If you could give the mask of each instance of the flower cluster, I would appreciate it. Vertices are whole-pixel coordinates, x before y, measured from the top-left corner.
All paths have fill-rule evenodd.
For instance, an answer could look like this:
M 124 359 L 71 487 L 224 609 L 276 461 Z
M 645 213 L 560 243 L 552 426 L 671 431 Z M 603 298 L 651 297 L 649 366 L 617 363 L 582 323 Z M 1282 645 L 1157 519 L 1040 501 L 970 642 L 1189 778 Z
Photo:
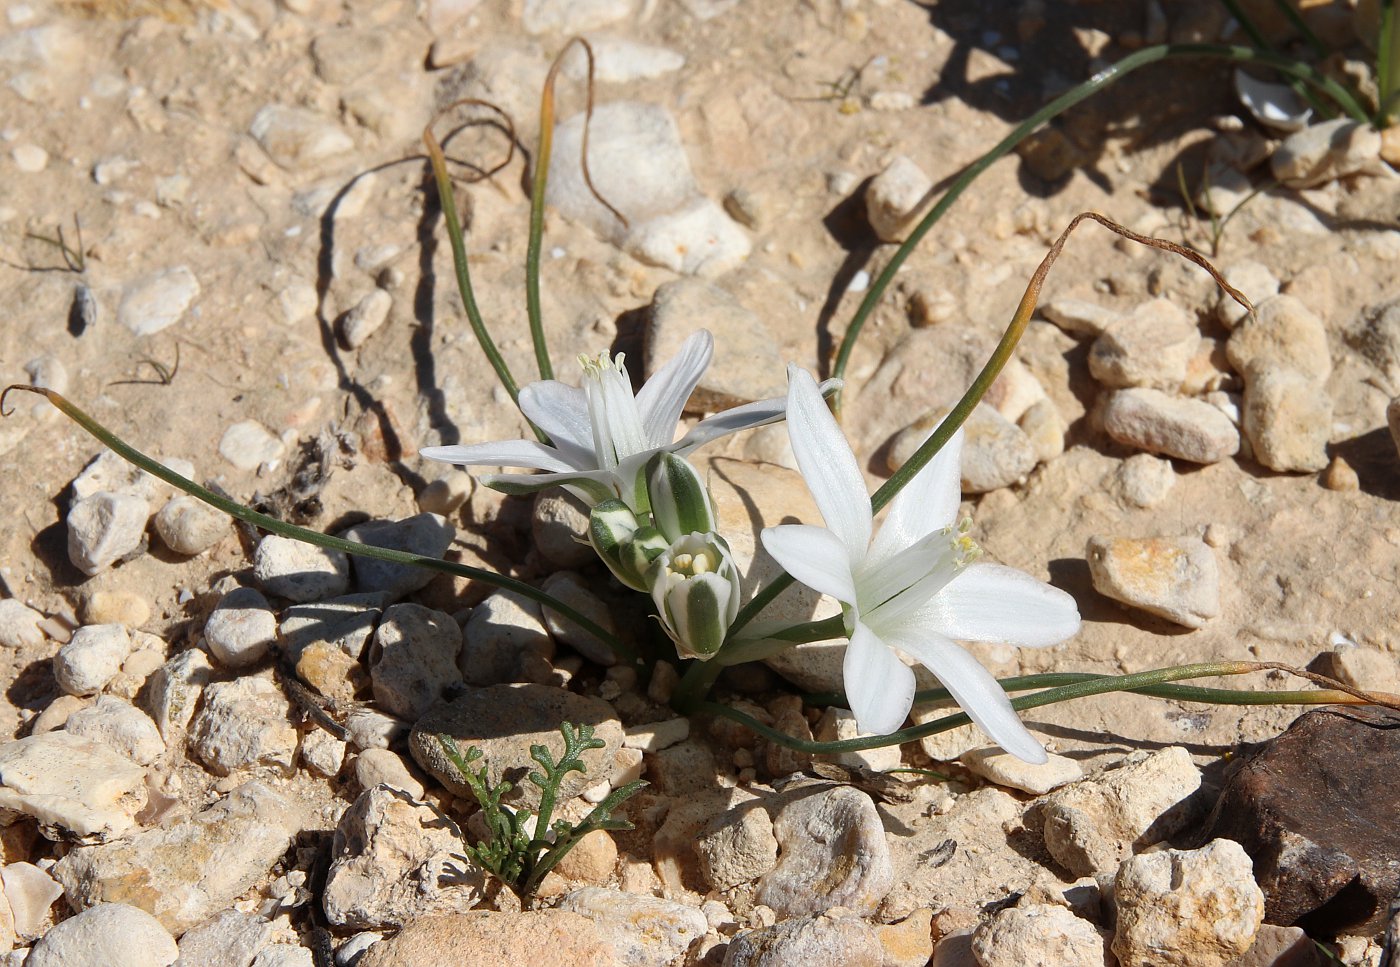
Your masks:
M 912 707 L 915 677 L 903 655 L 929 668 L 976 723 L 1009 752 L 1034 763 L 1046 755 L 1022 724 L 995 679 L 956 641 L 996 641 L 1035 648 L 1060 642 L 1078 632 L 1079 615 L 1072 597 L 1009 567 L 977 562 L 978 549 L 958 520 L 961 437 L 960 431 L 893 501 L 881 527 L 875 534 L 871 502 L 855 457 L 822 398 L 838 381 L 820 385 L 806 372 L 790 366 L 788 397 L 751 403 L 703 419 L 678 440 L 673 439 L 681 411 L 713 356 L 713 339 L 701 330 L 634 395 L 622 356 L 581 357 L 583 385 L 576 388 L 553 380 L 534 383 L 520 390 L 520 410 L 550 443 L 522 440 L 423 449 L 423 456 L 455 464 L 528 468 L 536 473 L 485 474 L 483 483 L 509 493 L 527 493 L 562 485 L 590 506 L 589 542 L 621 583 L 650 595 L 661 623 L 683 658 L 712 659 L 724 650 L 741 602 L 739 575 L 728 544 L 717 531 L 713 506 L 702 479 L 686 457 L 699 446 L 726 434 L 786 419 L 794 453 L 826 526 L 784 525 L 764 529 L 763 546 L 795 579 L 841 602 L 847 642 L 843 671 L 848 701 L 862 731 L 883 735 L 900 728 Z

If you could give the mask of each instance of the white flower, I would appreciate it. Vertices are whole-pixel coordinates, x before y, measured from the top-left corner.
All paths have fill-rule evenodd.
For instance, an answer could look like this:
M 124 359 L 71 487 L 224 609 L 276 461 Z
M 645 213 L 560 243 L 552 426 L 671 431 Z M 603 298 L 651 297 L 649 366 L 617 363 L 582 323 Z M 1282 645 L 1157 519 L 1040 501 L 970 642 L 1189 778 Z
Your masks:
M 790 366 L 787 419 L 792 445 L 800 470 L 827 526 L 783 525 L 764 529 L 761 540 L 770 554 L 799 581 L 842 602 L 849 640 L 843 667 L 846 694 L 862 733 L 886 734 L 900 727 L 911 709 L 916 677 L 895 650 L 914 658 L 936 676 L 970 717 L 1007 751 L 1029 762 L 1045 762 L 1046 754 L 1021 723 L 994 677 L 954 640 L 1003 642 L 1038 648 L 1062 641 L 1079 631 L 1080 617 L 1072 597 L 1019 571 L 998 565 L 971 563 L 978 549 L 954 523 L 960 500 L 961 430 L 894 499 L 874 540 L 871 504 L 856 459 L 808 373 Z
M 651 591 L 658 615 L 667 633 L 673 640 L 681 657 L 707 660 L 718 652 L 738 611 L 741 592 L 739 577 L 728 544 L 716 533 L 691 533 L 679 538 L 655 560 L 648 576 L 652 583 Z
M 606 351 L 595 358 L 579 357 L 585 373 L 582 388 L 551 380 L 534 382 L 520 389 L 519 404 L 524 415 L 550 438 L 550 444 L 521 439 L 469 445 L 428 447 L 419 452 L 426 458 L 459 465 L 521 467 L 544 472 L 536 474 L 495 474 L 482 476 L 484 484 L 510 493 L 527 493 L 563 484 L 591 505 L 615 496 L 640 512 L 638 475 L 651 455 L 664 450 L 684 456 L 708 441 L 733 432 L 778 421 L 784 416 L 784 400 L 770 399 L 739 406 L 704 419 L 678 441 L 673 440 L 682 409 L 713 358 L 713 338 L 702 329 L 687 339 L 678 355 L 658 370 L 634 396 L 622 354 L 612 359 Z M 833 389 L 840 384 L 830 380 L 823 388 Z

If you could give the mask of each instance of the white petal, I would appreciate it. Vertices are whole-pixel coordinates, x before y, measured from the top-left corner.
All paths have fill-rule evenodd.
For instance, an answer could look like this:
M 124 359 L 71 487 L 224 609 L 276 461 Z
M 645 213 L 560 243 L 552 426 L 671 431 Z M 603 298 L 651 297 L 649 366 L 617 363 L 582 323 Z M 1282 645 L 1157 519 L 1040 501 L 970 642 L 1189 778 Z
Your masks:
M 1043 647 L 1064 641 L 1079 632 L 1080 618 L 1074 597 L 1015 569 L 995 564 L 971 564 L 941 590 L 920 613 L 920 620 L 950 638 L 972 641 L 999 642 L 1027 647 Z
M 882 560 L 902 548 L 907 547 L 931 533 L 954 523 L 961 502 L 961 456 L 965 435 L 961 427 L 933 458 L 893 499 L 871 547 L 870 556 L 876 560 Z
M 869 496 L 855 457 L 810 374 L 790 365 L 787 417 L 790 438 L 800 471 L 829 530 L 838 536 L 847 549 L 852 562 L 863 559 L 869 547 L 872 520 Z
M 563 459 L 558 451 L 534 441 L 524 440 L 512 440 L 478 444 L 426 447 L 419 451 L 420 455 L 432 460 L 464 466 L 522 467 L 550 471 L 570 471 L 576 469 Z
M 672 444 L 684 406 L 710 363 L 713 352 L 713 339 L 709 331 L 701 329 L 692 334 L 686 341 L 677 355 L 654 373 L 637 393 L 636 399 L 649 447 L 664 447 Z
M 915 677 L 912 670 L 867 626 L 858 621 L 846 649 L 843 665 L 844 690 L 861 733 L 883 735 L 895 731 L 903 724 L 911 709 L 915 690 Z
M 808 525 L 779 525 L 763 529 L 760 536 L 764 548 L 786 571 L 803 584 L 847 604 L 856 603 L 856 592 L 849 559 L 845 547 L 836 536 L 824 528 Z
M 551 441 L 575 466 L 595 468 L 599 466 L 593 447 L 593 435 L 588 413 L 586 394 L 582 389 L 553 380 L 532 382 L 519 391 L 519 408 L 531 422 L 549 436 Z
M 1011 706 L 1009 698 L 990 673 L 960 646 L 936 633 L 906 626 L 898 631 L 880 629 L 886 643 L 897 647 L 916 659 L 934 674 L 973 721 L 1006 751 L 1030 763 L 1045 763 L 1047 757 L 1042 747 L 1029 733 Z
M 785 417 L 787 401 L 785 396 L 762 400 L 728 409 L 701 420 L 676 444 L 675 451 L 683 455 L 687 454 L 707 442 L 728 434 L 780 421 Z M 822 382 L 819 387 L 824 397 L 843 386 L 841 379 L 832 378 Z

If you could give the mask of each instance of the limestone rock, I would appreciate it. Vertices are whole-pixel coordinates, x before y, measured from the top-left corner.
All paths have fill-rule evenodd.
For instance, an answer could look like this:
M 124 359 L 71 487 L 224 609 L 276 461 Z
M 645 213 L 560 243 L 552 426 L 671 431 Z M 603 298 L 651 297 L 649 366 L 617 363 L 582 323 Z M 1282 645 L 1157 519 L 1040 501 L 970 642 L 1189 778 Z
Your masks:
M 666 268 L 681 274 L 711 278 L 719 276 L 742 264 L 752 249 L 750 239 L 720 205 L 708 198 L 696 197 L 675 211 L 655 217 L 632 228 L 623 242 L 624 250 L 645 264 Z
M 1220 613 L 1219 569 L 1212 549 L 1199 538 L 1114 538 L 1090 537 L 1086 552 L 1094 589 L 1108 597 L 1189 628 L 1200 628 Z
M 388 597 L 381 593 L 347 595 L 308 604 L 293 605 L 283 611 L 278 630 L 283 652 L 295 663 L 306 648 L 317 642 L 333 646 L 356 662 L 361 658 L 372 636 Z
M 277 104 L 271 104 L 262 108 L 254 117 L 249 130 L 253 137 L 275 163 L 281 167 L 294 172 L 312 169 L 329 160 L 345 157 L 354 147 L 354 142 L 337 124 L 309 110 Z
M 14 598 L 0 599 L 0 647 L 13 648 L 34 647 L 43 643 L 45 635 L 39 626 L 44 619 L 42 614 Z
M 922 205 L 934 187 L 932 180 L 913 160 L 904 155 L 898 155 L 885 169 L 872 179 L 866 191 L 865 200 L 867 216 L 872 227 L 881 241 L 893 243 L 902 241 L 917 219 Z
M 213 677 L 213 666 L 203 651 L 192 649 L 172 657 L 150 676 L 145 691 L 143 708 L 151 715 L 168 746 L 182 739 L 195 712 L 204 689 Z
M 58 730 L 20 739 L 0 746 L 0 806 L 36 817 L 41 827 L 58 828 L 85 842 L 99 842 L 120 835 L 135 825 L 135 816 L 147 803 L 146 770 L 101 741 Z
M 63 645 L 53 659 L 53 673 L 58 684 L 67 694 L 83 696 L 95 694 L 108 684 L 120 671 L 122 664 L 129 656 L 133 648 L 131 636 L 121 624 L 84 625 L 76 630 L 69 641 Z
M 348 588 L 350 567 L 347 555 L 269 533 L 260 541 L 255 553 L 254 577 L 268 594 L 298 602 L 310 602 L 343 594 Z
M 590 590 L 581 576 L 574 572 L 556 571 L 543 582 L 541 589 L 564 604 L 570 606 L 606 630 L 617 634 L 610 606 Z M 618 661 L 611 649 L 578 624 L 542 605 L 541 610 L 547 630 L 554 639 L 571 647 L 589 660 L 607 667 L 615 665 Z
M 137 336 L 148 336 L 159 332 L 178 322 L 200 293 L 200 285 L 194 274 L 186 266 L 176 266 L 146 275 L 132 281 L 124 287 L 117 311 L 117 320 Z
M 166 746 L 154 722 L 149 716 L 126 701 L 113 695 L 100 695 L 94 705 L 74 711 L 63 727 L 69 733 L 99 740 L 142 766 L 150 765 L 165 752 Z
M 998 785 L 1037 795 L 1042 795 L 1083 777 L 1083 769 L 1075 759 L 1051 753 L 1044 764 L 1031 764 L 1005 752 L 995 745 L 969 751 L 962 754 L 959 761 L 973 773 Z
M 1036 466 L 1037 457 L 1030 440 L 1023 431 L 994 408 L 980 402 L 964 425 L 965 438 L 961 467 L 961 486 L 964 493 L 975 494 L 987 493 L 1019 482 Z M 945 414 L 940 413 L 915 423 L 896 435 L 890 446 L 888 465 L 892 472 L 900 468 L 942 421 Z
M 355 967 L 422 967 L 426 964 L 506 964 L 516 961 L 527 950 L 532 967 L 614 967 L 617 963 L 611 947 L 600 935 L 591 921 L 577 914 L 553 910 L 518 913 L 487 911 L 433 915 L 416 919 L 391 938 L 375 943 L 359 960 Z
M 1253 371 L 1263 367 L 1273 367 L 1289 369 L 1318 382 L 1325 381 L 1331 373 L 1332 367 L 1325 325 L 1299 298 L 1285 294 L 1269 298 L 1256 305 L 1256 313 L 1243 318 L 1231 333 L 1227 346 L 1227 354 L 1231 365 L 1249 382 Z
M 541 685 L 525 684 L 496 686 L 470 690 L 453 701 L 441 703 L 429 710 L 414 726 L 408 743 L 415 761 L 456 795 L 470 796 L 470 791 L 442 750 L 437 737 L 440 733 L 454 738 L 462 752 L 474 745 L 484 753 L 477 767 L 485 766 L 489 783 L 495 785 L 505 778 L 516 785 L 508 801 L 533 807 L 539 803 L 539 788 L 525 777 L 538 767 L 529 754 L 530 746 L 543 743 L 557 758 L 564 749 L 559 724 L 592 725 L 605 746 L 583 754 L 586 773 L 569 773 L 560 786 L 560 802 L 564 802 L 601 780 L 610 778 L 611 765 L 622 740 L 622 729 L 611 706 L 601 700 Z
M 277 636 L 277 620 L 266 598 L 254 588 L 240 587 L 232 590 L 222 597 L 205 623 L 204 636 L 210 653 L 223 665 L 230 668 L 243 668 L 256 664 L 267 655 Z
M 191 734 L 191 750 L 215 774 L 227 776 L 236 771 L 261 766 L 272 766 L 289 775 L 293 771 L 298 734 L 290 719 L 291 706 L 280 687 L 266 674 L 210 684 L 204 691 L 204 703 L 194 718 Z
M 193 556 L 210 549 L 230 532 L 230 524 L 228 516 L 189 494 L 181 494 L 169 500 L 154 517 L 153 522 L 157 533 L 165 545 L 177 554 Z
M 416 719 L 463 680 L 457 664 L 462 645 L 462 632 L 450 615 L 415 604 L 399 604 L 388 608 L 375 632 L 371 655 L 370 673 L 376 702 L 388 713 L 408 719 Z
M 1264 894 L 1253 880 L 1251 860 L 1239 843 L 1219 838 L 1199 850 L 1168 850 L 1131 857 L 1123 863 L 1116 876 L 1114 893 L 1118 927 L 1111 947 L 1122 967 L 1224 967 L 1249 950 L 1264 916 Z
M 1041 802 L 1046 846 L 1056 861 L 1078 877 L 1115 869 L 1121 861 L 1135 852 L 1179 832 L 1196 812 L 1192 796 L 1200 788 L 1201 776 L 1184 748 L 1171 747 L 1154 753 L 1137 752 L 1128 756 L 1119 766 L 1094 775 L 1050 794 Z
M 1262 366 L 1251 370 L 1246 386 L 1243 426 L 1257 460 L 1266 467 L 1279 472 L 1313 472 L 1323 470 L 1329 461 L 1326 450 L 1332 431 L 1333 407 L 1331 398 L 1323 384 L 1297 372 L 1273 366 Z
M 724 967 L 779 967 L 791 964 L 801 964 L 805 967 L 842 967 L 846 965 L 886 963 L 884 950 L 875 929 L 861 919 L 837 914 L 790 918 L 770 926 L 740 932 L 730 943 L 724 961 Z
M 1103 407 L 1102 418 L 1105 431 L 1117 442 L 1145 451 L 1203 464 L 1215 463 L 1239 451 L 1239 431 L 1220 410 L 1200 400 L 1174 397 L 1157 390 L 1146 388 L 1131 388 L 1112 392 Z
M 703 874 L 712 887 L 718 890 L 726 890 L 756 879 L 772 870 L 777 861 L 778 843 L 773 831 L 773 824 L 768 812 L 760 801 L 741 804 L 714 817 L 695 840 L 695 851 Z
M 12 913 L 14 933 L 22 940 L 31 940 L 41 936 L 49 920 L 51 907 L 63 894 L 63 889 L 45 870 L 26 862 L 11 862 L 0 868 L 0 877 L 4 886 L 4 899 Z
M 1115 480 L 1116 487 L 1123 501 L 1130 506 L 1141 508 L 1149 508 L 1162 504 L 1176 482 L 1176 475 L 1169 460 L 1142 453 L 1127 458 L 1118 469 Z
M 685 407 L 689 412 L 712 412 L 762 399 L 786 394 L 785 366 L 778 344 L 766 323 L 725 290 L 701 279 L 678 279 L 659 286 L 653 296 L 644 337 L 644 369 L 649 375 L 675 356 L 685 341 L 699 329 L 708 329 L 714 337 L 714 358 Z
M 1289 187 L 1298 188 L 1310 187 L 1353 174 L 1376 170 L 1380 166 L 1381 134 L 1369 125 L 1343 118 L 1311 126 L 1288 137 L 1275 151 L 1270 160 L 1270 165 L 1275 178 Z
M 104 902 L 128 903 L 151 912 L 170 932 L 178 934 L 220 910 L 226 909 L 269 871 L 307 821 L 300 808 L 260 782 L 248 782 L 192 817 L 140 833 L 130 839 L 72 850 L 54 866 L 53 874 L 65 890 L 69 903 L 79 910 Z
M 535 547 L 553 566 L 564 569 L 577 569 L 592 563 L 596 556 L 586 537 L 589 520 L 588 509 L 579 498 L 561 489 L 540 492 L 535 499 L 531 530 Z
M 869 796 L 849 786 L 798 795 L 781 808 L 774 819 L 774 831 L 781 851 L 777 865 L 760 880 L 756 899 L 783 915 L 813 914 L 840 906 L 865 915 L 873 912 L 894 884 L 894 875 L 881 821 Z
M 558 909 L 579 914 L 592 921 L 600 936 L 612 946 L 618 964 L 627 967 L 648 967 L 653 964 L 674 962 L 685 954 L 694 942 L 707 932 L 705 915 L 695 908 L 670 900 L 597 887 L 586 887 L 569 893 L 560 900 Z
M 463 642 L 458 664 L 465 682 L 474 685 L 493 685 L 514 682 L 545 682 L 553 676 L 551 661 L 555 652 L 555 644 L 544 623 L 539 603 L 513 592 L 497 589 L 473 609 L 463 629 Z
M 441 560 L 455 537 L 455 529 L 446 519 L 436 514 L 423 513 L 396 521 L 368 521 L 347 529 L 342 536 L 349 540 Z M 420 589 L 432 580 L 436 572 L 404 564 L 399 564 L 356 555 L 350 558 L 357 593 L 384 592 L 396 598 Z
M 121 903 L 100 903 L 56 925 L 33 946 L 25 962 L 30 967 L 124 967 L 166 967 L 174 963 L 179 954 L 175 940 L 161 923 L 144 910 Z
M 1103 967 L 1108 963 L 1106 939 L 1093 924 L 1074 915 L 1069 909 L 1059 905 L 1024 903 L 1001 911 L 974 932 L 972 942 L 972 950 L 980 967 Z
M 146 524 L 151 512 L 145 500 L 133 495 L 100 491 L 91 496 L 74 502 L 67 515 L 68 539 L 68 555 L 71 562 L 86 575 L 94 576 L 142 548 Z
M 1188 365 L 1200 343 L 1200 335 L 1192 318 L 1179 306 L 1167 299 L 1157 299 L 1140 306 L 1105 330 L 1093 344 L 1088 358 L 1091 374 L 1102 384 L 1111 388 L 1146 387 L 1170 392 L 1179 388 L 1186 376 Z
M 472 865 L 463 866 L 456 857 L 461 848 L 456 834 L 429 806 L 406 801 L 400 792 L 377 786 L 363 793 L 341 817 L 332 846 L 332 860 L 325 884 L 324 903 L 327 918 L 337 927 L 368 929 L 399 926 L 431 913 L 468 910 L 483 898 L 484 874 Z
M 1269 268 L 1254 260 L 1242 260 L 1224 269 L 1223 274 L 1226 280 L 1249 299 L 1256 307 L 1280 291 L 1280 281 Z M 1216 309 L 1216 316 L 1227 329 L 1232 329 L 1248 316 L 1248 310 L 1223 291 L 1219 293 Z

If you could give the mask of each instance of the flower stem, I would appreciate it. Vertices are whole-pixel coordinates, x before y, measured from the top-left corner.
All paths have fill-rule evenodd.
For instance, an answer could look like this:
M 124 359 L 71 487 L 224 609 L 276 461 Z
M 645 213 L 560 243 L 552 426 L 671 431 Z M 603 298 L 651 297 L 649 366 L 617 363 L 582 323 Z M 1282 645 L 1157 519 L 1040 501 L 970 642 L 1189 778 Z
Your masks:
M 216 493 L 173 471 L 132 447 L 62 395 L 46 388 L 13 384 L 0 393 L 0 414 L 4 414 L 5 399 L 12 390 L 40 394 L 77 424 L 128 462 L 233 517 L 272 533 L 336 551 L 437 571 L 486 583 L 521 595 L 537 602 L 573 622 L 610 648 L 621 662 L 635 664 L 636 656 L 627 644 L 575 609 L 527 583 L 476 567 L 338 538 L 294 525 L 256 511 Z
M 1328 681 L 1320 676 L 1272 662 L 1223 661 L 1182 665 L 1117 676 L 1096 676 L 1012 699 L 1011 705 L 1019 711 L 1109 692 L 1138 690 L 1194 678 L 1236 675 L 1268 670 L 1282 670 L 1316 681 Z M 778 731 L 746 714 L 716 702 L 702 702 L 695 710 L 720 716 L 745 725 L 774 744 L 803 753 L 826 754 L 862 751 L 905 743 L 972 723 L 967 713 L 955 713 L 924 724 L 883 735 L 828 742 L 799 739 Z M 1259 693 L 1271 700 L 1261 700 L 1256 704 L 1380 704 L 1389 707 L 1400 707 L 1400 696 L 1369 694 L 1330 682 L 1340 688 L 1298 692 Z M 1217 699 L 1202 697 L 1194 700 L 1216 703 Z M 1224 691 L 1202 689 L 1197 694 Z M 1242 704 L 1232 700 L 1222 704 Z

